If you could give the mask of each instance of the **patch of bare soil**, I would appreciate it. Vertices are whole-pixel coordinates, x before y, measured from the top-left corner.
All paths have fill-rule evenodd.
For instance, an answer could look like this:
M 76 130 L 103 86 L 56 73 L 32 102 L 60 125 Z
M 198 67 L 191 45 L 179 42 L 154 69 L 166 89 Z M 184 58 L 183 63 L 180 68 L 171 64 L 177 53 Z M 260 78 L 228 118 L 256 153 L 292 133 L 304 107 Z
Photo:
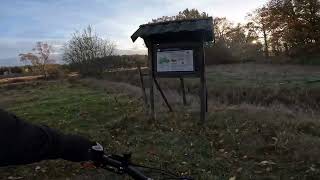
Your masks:
M 38 80 L 43 79 L 43 76 L 39 75 L 37 76 L 28 76 L 20 77 L 8 78 L 0 79 L 0 85 L 5 84 L 9 84 L 21 82 L 25 82 Z

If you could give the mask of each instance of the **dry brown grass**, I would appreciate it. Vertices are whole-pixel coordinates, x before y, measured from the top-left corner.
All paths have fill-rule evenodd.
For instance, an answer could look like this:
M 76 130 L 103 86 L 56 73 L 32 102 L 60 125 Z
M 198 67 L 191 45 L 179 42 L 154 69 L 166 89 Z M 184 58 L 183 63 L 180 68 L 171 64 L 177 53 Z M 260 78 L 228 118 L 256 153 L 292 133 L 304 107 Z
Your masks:
M 111 93 L 124 94 L 134 98 L 140 99 L 142 102 L 143 100 L 142 90 L 141 87 L 126 83 L 122 82 L 117 82 L 106 80 L 100 80 L 92 78 L 87 78 L 85 79 L 78 79 L 73 81 L 73 83 L 79 83 L 89 87 L 98 88 L 106 90 Z M 174 109 L 179 110 L 185 109 L 186 110 L 190 112 L 198 111 L 199 101 L 199 97 L 196 96 L 192 94 L 188 94 L 186 95 L 188 103 L 187 107 L 183 107 L 183 102 L 181 93 L 180 93 L 175 90 L 166 89 L 164 92 L 170 104 Z M 155 99 L 156 111 L 161 113 L 162 112 L 167 112 L 168 110 L 164 101 L 159 91 L 155 89 Z M 149 90 L 150 89 L 146 88 L 146 93 L 148 97 L 149 95 Z
M 240 104 L 244 103 L 251 104 L 268 106 L 274 104 L 283 104 L 287 106 L 292 106 L 292 108 L 303 109 L 320 109 L 320 81 L 320 72 L 317 67 L 307 66 L 283 65 L 251 64 L 233 64 L 231 65 L 218 65 L 207 68 L 208 89 L 210 101 L 213 101 L 224 104 Z M 134 71 L 123 71 L 119 72 L 110 72 L 105 74 L 105 78 L 111 81 L 128 83 L 136 86 L 140 86 L 138 72 Z M 180 85 L 178 79 L 159 79 L 162 88 L 166 91 L 179 91 Z M 195 79 L 186 79 L 186 88 L 188 93 L 197 96 L 199 89 L 199 80 Z M 147 77 L 144 81 L 148 82 Z
M 263 74 L 273 76 L 304 76 L 308 75 L 311 76 L 316 75 L 320 75 L 319 67 L 315 66 L 311 66 L 291 65 L 283 65 L 261 64 L 255 64 L 251 63 L 253 64 L 233 64 L 221 65 L 211 66 L 208 68 L 208 72 L 217 72 L 227 74 L 225 73 L 231 74 L 237 76 L 244 76 L 251 77 L 257 74 Z

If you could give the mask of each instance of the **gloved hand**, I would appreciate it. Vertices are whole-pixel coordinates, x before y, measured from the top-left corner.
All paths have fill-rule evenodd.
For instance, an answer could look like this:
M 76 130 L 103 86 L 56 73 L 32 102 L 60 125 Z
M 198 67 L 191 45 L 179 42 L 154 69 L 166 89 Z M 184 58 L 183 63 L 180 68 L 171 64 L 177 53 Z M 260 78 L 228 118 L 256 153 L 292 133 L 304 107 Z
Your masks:
M 92 162 L 93 162 L 96 167 L 100 167 L 102 163 L 102 159 L 104 154 L 104 149 L 102 145 L 98 143 L 95 144 L 97 145 L 92 146 L 90 150 L 89 148 L 89 157 Z

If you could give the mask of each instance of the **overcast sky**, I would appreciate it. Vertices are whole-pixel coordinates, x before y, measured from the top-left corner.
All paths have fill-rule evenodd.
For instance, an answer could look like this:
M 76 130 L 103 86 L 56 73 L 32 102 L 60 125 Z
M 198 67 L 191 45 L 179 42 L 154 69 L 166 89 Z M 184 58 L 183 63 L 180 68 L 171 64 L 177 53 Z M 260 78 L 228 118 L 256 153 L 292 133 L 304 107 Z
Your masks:
M 143 49 L 141 40 L 135 43 L 131 42 L 130 37 L 140 25 L 148 22 L 152 19 L 166 15 L 171 16 L 176 14 L 186 8 L 195 8 L 207 12 L 210 16 L 217 17 L 226 17 L 235 22 L 239 22 L 244 21 L 247 13 L 264 4 L 267 0 L 247 0 L 243 1 L 237 0 L 1 0 L 0 9 L 0 59 L 7 58 L 17 57 L 18 54 L 32 49 L 36 41 L 46 41 L 59 47 L 70 38 L 70 34 L 76 30 L 82 29 L 91 24 L 99 35 L 116 43 L 118 49 L 127 50 L 139 50 Z

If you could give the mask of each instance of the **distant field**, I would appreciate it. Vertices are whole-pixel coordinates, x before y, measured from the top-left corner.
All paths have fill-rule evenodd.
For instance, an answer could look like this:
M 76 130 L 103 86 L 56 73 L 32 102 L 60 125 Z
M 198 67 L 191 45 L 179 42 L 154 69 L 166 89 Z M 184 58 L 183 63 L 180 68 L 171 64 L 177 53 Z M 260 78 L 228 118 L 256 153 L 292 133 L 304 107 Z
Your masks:
M 216 83 L 220 85 L 237 86 L 247 86 L 245 87 L 256 86 L 275 87 L 284 86 L 289 86 L 293 87 L 298 86 L 304 86 L 308 85 L 309 87 L 316 86 L 320 87 L 320 83 L 315 83 L 316 81 L 320 81 L 320 67 L 314 66 L 283 65 L 254 64 L 233 64 L 229 65 L 220 65 L 209 67 L 207 70 L 207 75 L 209 84 L 212 83 L 212 87 Z
M 220 103 L 229 104 L 238 104 L 245 103 L 259 105 L 268 105 L 281 103 L 287 106 L 294 106 L 291 108 L 316 109 L 320 109 L 320 68 L 316 66 L 278 65 L 258 64 L 232 64 L 230 65 L 219 65 L 207 67 L 207 80 L 209 96 L 210 100 Z M 139 77 L 137 71 L 122 71 L 120 72 L 110 72 L 105 74 L 105 78 L 113 81 L 129 83 L 140 87 Z M 164 89 L 174 90 L 179 91 L 180 88 L 178 79 L 160 79 L 159 81 Z M 199 85 L 199 79 L 186 79 L 186 88 L 188 92 L 194 95 L 198 95 Z
M 102 143 L 109 152 L 118 153 L 131 151 L 134 155 L 134 160 L 148 165 L 167 167 L 176 172 L 192 175 L 197 179 L 228 179 L 232 177 L 239 179 L 317 179 L 320 175 L 320 159 L 318 155 L 320 147 L 319 119 L 319 112 L 305 113 L 277 104 L 267 107 L 243 103 L 238 105 L 233 105 L 214 103 L 209 110 L 209 117 L 206 126 L 202 127 L 197 125 L 198 119 L 197 113 L 189 112 L 186 107 L 170 114 L 163 110 L 157 108 L 157 122 L 149 122 L 145 114 L 138 88 L 129 84 L 102 80 L 86 79 L 80 80 L 39 82 L 12 86 L 0 86 L 0 106 L 34 123 L 46 124 L 67 133 L 79 134 L 93 139 Z M 24 166 L 5 168 L 0 168 L 0 179 L 17 178 L 32 179 L 124 179 L 101 170 L 92 170 L 82 169 L 79 165 L 62 161 L 50 161 Z

